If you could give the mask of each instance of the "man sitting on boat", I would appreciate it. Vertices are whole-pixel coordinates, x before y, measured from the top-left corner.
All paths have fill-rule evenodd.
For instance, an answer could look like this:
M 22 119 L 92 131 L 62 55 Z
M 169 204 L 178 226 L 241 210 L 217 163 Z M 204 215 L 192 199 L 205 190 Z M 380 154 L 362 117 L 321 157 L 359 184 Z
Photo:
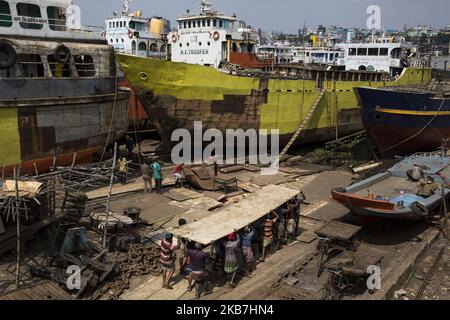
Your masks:
M 429 176 L 426 182 L 422 179 L 420 182 L 418 186 L 418 190 L 417 195 L 420 196 L 427 198 L 434 195 L 437 189 L 438 189 L 438 185 L 435 182 L 434 178 Z
M 422 169 L 416 164 L 414 164 L 414 166 L 410 169 L 407 171 L 407 175 L 412 181 L 417 182 L 422 179 L 424 178 L 424 173 Z

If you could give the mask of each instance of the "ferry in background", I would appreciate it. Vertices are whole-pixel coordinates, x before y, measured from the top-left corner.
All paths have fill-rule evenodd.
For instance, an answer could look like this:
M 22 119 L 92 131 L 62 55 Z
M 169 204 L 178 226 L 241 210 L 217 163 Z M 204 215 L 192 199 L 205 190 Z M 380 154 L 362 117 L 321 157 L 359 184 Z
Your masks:
M 359 67 L 352 71 L 330 65 L 298 65 L 290 63 L 274 63 L 273 59 L 258 59 L 256 48 L 259 42 L 258 30 L 239 20 L 236 15 L 225 14 L 213 8 L 210 1 L 203 0 L 198 13 L 186 13 L 177 19 L 177 30 L 168 34 L 169 56 L 168 61 L 152 58 L 118 53 L 117 59 L 158 130 L 163 141 L 162 147 L 169 151 L 173 144 L 171 138 L 174 130 L 182 128 L 194 131 L 194 121 L 202 121 L 205 130 L 212 128 L 224 132 L 228 129 L 278 129 L 280 133 L 280 145 L 287 144 L 293 137 L 302 122 L 307 121 L 307 125 L 293 144 L 326 141 L 363 130 L 357 99 L 353 88 L 362 86 L 377 87 L 425 83 L 431 80 L 431 68 L 403 68 L 400 76 L 395 78 L 386 71 L 369 71 Z M 390 64 L 389 55 L 385 60 Z
M 105 20 L 105 27 L 104 37 L 117 53 L 125 54 L 142 57 L 149 57 L 166 60 L 168 58 L 167 41 L 167 35 L 170 31 L 170 22 L 160 17 L 147 18 L 142 16 L 142 10 L 137 10 L 131 13 L 130 0 L 124 0 L 121 14 L 113 11 L 113 15 Z M 129 115 L 129 126 L 131 131 L 145 130 L 151 128 L 149 117 L 128 80 L 119 68 L 119 86 L 130 88 L 131 92 Z
M 128 90 L 118 89 L 114 51 L 102 37 L 100 29 L 75 26 L 69 29 L 66 25 L 67 10 L 73 3 L 69 0 L 0 0 L 0 166 L 10 172 L 13 165 L 21 165 L 22 173 L 41 173 L 49 171 L 55 156 L 59 165 L 70 165 L 74 159 L 76 163 L 92 161 L 94 154 L 102 154 L 106 147 L 125 134 L 128 126 L 128 107 L 130 94 Z

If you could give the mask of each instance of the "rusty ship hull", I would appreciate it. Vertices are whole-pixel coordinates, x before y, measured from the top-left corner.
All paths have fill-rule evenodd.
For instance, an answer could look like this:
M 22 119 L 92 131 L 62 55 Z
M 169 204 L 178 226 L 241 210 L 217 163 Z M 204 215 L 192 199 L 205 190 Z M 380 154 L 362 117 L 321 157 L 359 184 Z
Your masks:
M 130 91 L 117 88 L 116 67 L 114 53 L 105 42 L 63 42 L 64 46 L 70 50 L 71 56 L 66 64 L 52 64 L 53 51 L 61 42 L 48 40 L 44 41 L 33 41 L 11 37 L 0 38 L 13 47 L 17 56 L 17 62 L 6 70 L 0 70 L 0 167 L 11 173 L 13 165 L 21 165 L 21 173 L 43 173 L 49 171 L 56 157 L 58 165 L 69 165 L 73 162 L 82 163 L 92 161 L 94 154 L 102 154 L 106 147 L 125 135 L 129 124 L 128 119 Z M 81 56 L 90 63 L 77 64 Z
M 228 129 L 264 129 L 269 130 L 278 129 L 280 133 L 280 141 L 282 145 L 288 142 L 313 106 L 320 94 L 322 89 L 326 91 L 308 125 L 297 140 L 295 144 L 319 142 L 325 141 L 356 132 L 363 129 L 357 100 L 353 88 L 363 83 L 368 86 L 378 87 L 406 83 L 421 83 L 431 80 L 431 69 L 406 69 L 398 81 L 386 82 L 380 74 L 372 73 L 336 71 L 311 74 L 308 79 L 281 77 L 257 77 L 226 74 L 210 67 L 118 54 L 117 58 L 120 65 L 139 97 L 151 120 L 159 132 L 167 151 L 175 144 L 171 138 L 174 130 L 181 128 L 193 131 L 195 121 L 201 121 L 204 129 L 218 129 L 224 133 Z

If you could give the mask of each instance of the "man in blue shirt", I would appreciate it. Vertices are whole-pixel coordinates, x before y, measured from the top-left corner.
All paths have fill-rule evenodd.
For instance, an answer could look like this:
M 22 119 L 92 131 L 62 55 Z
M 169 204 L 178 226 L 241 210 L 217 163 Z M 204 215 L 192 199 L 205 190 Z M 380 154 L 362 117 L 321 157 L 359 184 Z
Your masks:
M 153 176 L 155 180 L 155 186 L 157 194 L 162 192 L 162 178 L 161 167 L 160 163 L 158 159 L 156 159 L 152 165 L 153 171 Z

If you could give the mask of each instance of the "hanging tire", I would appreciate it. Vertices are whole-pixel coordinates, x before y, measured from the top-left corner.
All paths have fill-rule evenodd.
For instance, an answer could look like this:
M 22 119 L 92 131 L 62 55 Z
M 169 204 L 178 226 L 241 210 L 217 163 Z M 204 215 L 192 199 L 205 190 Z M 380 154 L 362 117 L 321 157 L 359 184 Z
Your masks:
M 411 209 L 413 212 L 415 214 L 421 217 L 425 217 L 429 216 L 429 212 L 428 208 L 424 205 L 418 202 L 415 202 L 411 204 Z
M 64 45 L 60 45 L 55 49 L 54 54 L 55 60 L 60 63 L 64 63 L 64 64 L 68 63 L 71 57 L 71 53 L 69 49 Z
M 4 40 L 0 40 L 0 69 L 8 69 L 14 65 L 17 59 L 17 55 L 15 50 L 13 46 L 8 42 Z

